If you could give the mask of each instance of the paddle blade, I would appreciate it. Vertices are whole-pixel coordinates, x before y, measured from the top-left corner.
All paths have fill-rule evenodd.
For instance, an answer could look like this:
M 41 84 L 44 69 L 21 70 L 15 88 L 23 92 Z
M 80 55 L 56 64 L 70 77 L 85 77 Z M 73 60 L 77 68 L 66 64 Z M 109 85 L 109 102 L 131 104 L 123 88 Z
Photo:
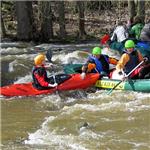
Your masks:
M 52 60 L 52 52 L 49 48 L 46 53 L 46 57 L 50 63 L 51 62 L 52 62 L 51 58 Z
M 100 42 L 102 45 L 105 45 L 108 41 L 110 38 L 111 37 L 107 34 L 105 34 L 102 38 Z

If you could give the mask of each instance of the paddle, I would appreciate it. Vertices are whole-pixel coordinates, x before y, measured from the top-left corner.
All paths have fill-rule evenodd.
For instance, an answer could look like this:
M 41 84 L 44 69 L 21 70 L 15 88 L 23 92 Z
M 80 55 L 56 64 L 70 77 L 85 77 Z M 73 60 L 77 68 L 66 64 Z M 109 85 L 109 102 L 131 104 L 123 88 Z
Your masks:
M 50 63 L 53 61 L 51 60 L 52 58 L 52 52 L 49 48 L 46 53 L 46 57 Z
M 52 63 L 52 59 L 51 61 L 52 57 L 52 52 L 49 48 L 46 53 L 46 57 L 50 63 Z M 54 83 L 58 83 L 56 81 L 56 78 L 55 73 L 53 68 L 52 74 L 54 81 Z M 58 92 L 58 87 L 56 85 L 56 94 L 60 94 Z
M 100 42 L 103 46 L 104 45 L 108 42 L 109 39 L 110 41 L 110 36 L 107 34 L 106 34 L 101 38 Z
M 133 72 L 134 71 L 142 64 L 144 63 L 144 60 L 142 61 L 132 70 L 125 76 L 125 78 L 129 77 Z M 124 81 L 125 80 L 122 80 L 116 84 L 112 89 L 107 92 L 108 95 L 112 93 L 112 92 L 118 85 Z
M 54 82 L 55 83 L 57 84 L 56 79 L 55 73 L 56 72 L 52 71 Z M 58 84 L 56 87 L 57 92 L 56 90 L 57 95 L 58 93 L 58 89 L 57 88 Z

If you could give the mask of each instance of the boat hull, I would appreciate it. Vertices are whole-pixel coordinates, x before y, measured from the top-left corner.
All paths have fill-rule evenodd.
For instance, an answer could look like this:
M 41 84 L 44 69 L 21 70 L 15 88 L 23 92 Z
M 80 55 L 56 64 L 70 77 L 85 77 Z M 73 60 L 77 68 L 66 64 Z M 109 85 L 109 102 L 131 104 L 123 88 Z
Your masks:
M 115 89 L 122 90 L 138 91 L 143 92 L 150 92 L 150 79 L 142 79 L 132 80 L 134 79 L 130 80 L 132 79 L 125 81 L 118 85 Z M 119 81 L 120 83 L 120 80 L 106 79 L 101 79 L 96 82 L 95 86 L 102 89 L 112 89 Z M 81 72 L 82 64 L 66 64 L 68 65 L 64 66 L 64 72 L 67 74 L 74 74 L 80 72 Z
M 118 85 L 115 89 L 116 90 L 126 90 L 133 91 L 148 92 L 149 94 L 150 90 L 150 79 L 139 79 L 133 80 L 129 79 L 129 80 L 123 82 Z M 98 80 L 95 85 L 97 87 L 103 89 L 112 89 L 116 84 L 120 82 L 120 80 L 106 79 L 100 79 L 102 80 Z
M 44 94 L 49 94 L 53 93 L 57 91 L 74 90 L 81 89 L 85 89 L 95 84 L 98 79 L 99 79 L 99 73 L 95 74 L 94 73 L 92 74 L 87 75 L 85 79 L 83 80 L 81 79 L 80 74 L 72 74 L 70 78 L 57 86 L 57 87 L 46 90 L 39 90 L 35 89 L 32 85 L 32 82 L 19 84 L 14 84 L 2 87 L 0 87 L 1 95 L 10 97 L 17 96 L 32 96 Z

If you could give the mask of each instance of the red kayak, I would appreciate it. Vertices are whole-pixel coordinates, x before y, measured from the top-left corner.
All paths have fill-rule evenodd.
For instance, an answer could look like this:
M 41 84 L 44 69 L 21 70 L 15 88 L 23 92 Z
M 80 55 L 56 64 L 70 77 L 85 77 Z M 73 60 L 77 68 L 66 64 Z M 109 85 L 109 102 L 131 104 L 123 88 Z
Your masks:
M 14 84 L 2 87 L 0 87 L 0 89 L 1 95 L 10 97 L 17 96 L 31 96 L 45 94 L 50 94 L 58 90 L 58 91 L 71 90 L 81 89 L 85 89 L 95 84 L 96 82 L 99 78 L 99 74 L 89 73 L 91 74 L 87 74 L 87 76 L 82 80 L 80 76 L 80 74 L 74 74 L 70 75 L 71 77 L 67 80 L 57 86 L 57 87 L 46 90 L 39 90 L 35 89 L 32 85 L 32 82 L 19 84 Z

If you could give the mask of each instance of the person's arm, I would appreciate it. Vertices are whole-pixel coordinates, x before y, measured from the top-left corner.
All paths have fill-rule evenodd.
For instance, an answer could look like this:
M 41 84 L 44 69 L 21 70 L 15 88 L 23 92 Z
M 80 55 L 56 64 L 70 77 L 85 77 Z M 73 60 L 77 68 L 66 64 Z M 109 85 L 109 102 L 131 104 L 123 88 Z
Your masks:
M 129 60 L 129 56 L 127 54 L 123 54 L 118 62 L 116 66 L 116 70 L 121 71 L 125 68 L 124 67 Z
M 86 73 L 92 71 L 90 70 L 95 69 L 93 68 L 97 66 L 92 62 L 92 61 L 88 59 L 86 63 L 83 65 L 82 69 L 81 78 L 84 79 L 86 75 Z M 90 64 L 91 64 L 91 65 L 90 66 Z
M 40 85 L 44 87 L 48 87 L 48 85 L 49 83 L 44 80 L 44 75 L 40 75 L 36 73 L 34 73 L 34 74 L 36 78 L 40 84 Z
M 109 57 L 109 63 L 115 65 L 117 65 L 118 61 L 116 58 Z
M 82 72 L 86 73 L 88 68 L 88 62 L 86 62 L 82 67 Z
M 138 54 L 138 57 L 140 62 L 143 61 L 143 57 L 141 53 L 138 51 L 137 50 Z
M 82 72 L 83 72 L 87 73 L 88 71 L 89 64 L 95 64 L 92 60 L 88 59 L 86 63 L 84 64 L 82 68 Z
M 115 32 L 115 29 L 114 31 L 111 38 L 110 37 L 111 41 L 115 41 L 116 40 L 116 36 L 117 36 Z

